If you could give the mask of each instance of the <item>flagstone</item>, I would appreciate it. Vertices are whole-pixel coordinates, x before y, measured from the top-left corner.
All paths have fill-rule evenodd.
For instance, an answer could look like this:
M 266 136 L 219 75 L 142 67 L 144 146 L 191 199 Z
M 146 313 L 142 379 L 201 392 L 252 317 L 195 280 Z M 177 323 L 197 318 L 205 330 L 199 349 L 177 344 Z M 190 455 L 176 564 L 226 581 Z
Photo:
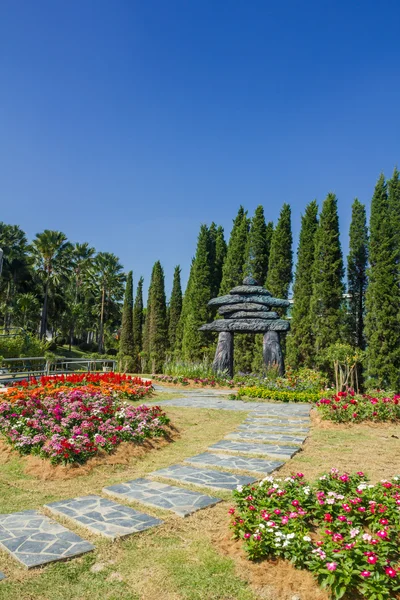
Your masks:
M 6 550 L 16 559 L 28 568 L 40 566 L 52 562 L 80 555 L 93 550 L 94 546 L 66 528 L 44 515 L 35 510 L 29 510 L 21 512 L 0 515 L 0 547 Z
M 242 454 L 251 454 L 263 456 L 271 456 L 285 460 L 291 458 L 298 450 L 298 448 L 291 446 L 287 446 L 268 444 L 244 442 L 233 441 L 224 439 L 218 442 L 207 449 L 210 451 L 215 451 L 232 452 Z
M 282 466 L 284 463 L 276 461 L 239 456 L 235 456 L 227 454 L 215 454 L 206 452 L 201 454 L 185 459 L 185 463 L 193 464 L 197 466 L 214 467 L 218 467 L 235 470 L 241 470 L 259 474 L 262 475 L 268 474 Z
M 307 434 L 309 432 L 309 428 L 303 427 L 296 427 L 280 425 L 273 426 L 273 425 L 268 426 L 260 424 L 260 425 L 244 423 L 244 424 L 239 425 L 237 429 L 249 432 L 272 433 L 300 434 L 303 433 Z
M 126 501 L 136 501 L 146 505 L 171 511 L 182 517 L 185 517 L 194 513 L 201 509 L 212 506 L 221 501 L 221 499 L 199 493 L 183 488 L 169 485 L 155 481 L 142 478 L 103 488 L 103 492 L 111 496 L 122 499 Z
M 297 445 L 301 445 L 305 440 L 307 436 L 295 436 L 280 434 L 257 432 L 233 432 L 226 435 L 224 439 L 229 439 L 241 441 L 254 440 L 260 441 L 266 443 L 272 443 L 281 442 L 289 444 Z
M 245 485 L 255 482 L 254 477 L 212 470 L 180 465 L 176 464 L 166 468 L 155 471 L 150 474 L 152 476 L 162 477 L 198 486 L 227 490 L 232 490 L 236 489 L 237 485 Z
M 133 534 L 161 524 L 161 520 L 96 495 L 91 495 L 87 496 L 75 498 L 52 503 L 45 505 L 50 511 L 56 515 L 63 516 L 69 519 L 76 524 L 80 525 L 97 534 L 113 539 Z
M 0 581 L 6 579 L 6 577 L 4 573 L 0 571 Z

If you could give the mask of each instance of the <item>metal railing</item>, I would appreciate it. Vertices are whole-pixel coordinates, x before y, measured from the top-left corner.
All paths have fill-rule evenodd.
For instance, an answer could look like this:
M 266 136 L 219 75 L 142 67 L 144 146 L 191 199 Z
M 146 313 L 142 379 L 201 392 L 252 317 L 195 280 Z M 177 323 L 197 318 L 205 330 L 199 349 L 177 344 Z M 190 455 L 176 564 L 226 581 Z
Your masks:
M 46 357 L 25 357 L 23 358 L 10 358 L 2 359 L 0 366 L 0 383 L 6 383 L 20 380 L 32 377 L 40 377 L 46 375 L 52 375 L 73 373 L 94 372 L 114 372 L 116 369 L 117 360 L 107 359 L 74 359 L 58 358 L 46 359 Z

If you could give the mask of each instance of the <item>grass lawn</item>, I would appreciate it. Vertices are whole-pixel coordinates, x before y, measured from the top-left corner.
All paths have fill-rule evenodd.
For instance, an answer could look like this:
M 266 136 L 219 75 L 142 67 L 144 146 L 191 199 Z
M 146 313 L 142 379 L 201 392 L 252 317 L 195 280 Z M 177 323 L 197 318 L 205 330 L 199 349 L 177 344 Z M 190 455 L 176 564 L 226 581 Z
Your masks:
M 4 552 L 0 552 L 0 568 L 9 578 L 0 584 L 0 600 L 83 600 L 97 598 L 116 600 L 291 600 L 296 593 L 303 600 L 326 600 L 326 592 L 320 592 L 309 574 L 294 569 L 287 565 L 266 563 L 251 564 L 245 558 L 238 544 L 230 541 L 227 510 L 230 505 L 230 493 L 216 493 L 228 501 L 184 519 L 167 512 L 133 504 L 134 508 L 165 519 L 162 525 L 146 532 L 112 543 L 64 521 L 68 527 L 95 544 L 97 550 L 80 558 L 30 571 L 26 570 Z M 205 450 L 207 446 L 219 440 L 244 419 L 244 413 L 167 407 L 166 411 L 180 431 L 180 436 L 175 442 L 153 451 L 141 458 L 131 458 L 129 464 L 100 466 L 83 476 L 65 480 L 41 481 L 24 474 L 24 460 L 14 455 L 0 454 L 0 512 L 4 513 L 41 507 L 45 503 L 91 493 L 100 493 L 103 486 L 136 478 Z M 301 470 L 311 479 L 332 466 L 349 470 L 363 470 L 376 480 L 400 473 L 399 427 L 392 425 L 370 426 L 339 426 L 321 422 L 314 416 L 312 432 L 303 449 L 281 471 L 282 475 Z

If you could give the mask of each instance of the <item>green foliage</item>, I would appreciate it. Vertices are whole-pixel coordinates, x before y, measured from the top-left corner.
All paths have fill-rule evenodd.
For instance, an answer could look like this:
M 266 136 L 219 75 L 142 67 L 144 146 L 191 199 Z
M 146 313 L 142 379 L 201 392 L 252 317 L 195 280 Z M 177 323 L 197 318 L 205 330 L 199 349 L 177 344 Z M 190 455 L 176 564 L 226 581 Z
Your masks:
M 348 333 L 348 338 L 351 345 L 363 349 L 365 348 L 364 322 L 365 310 L 365 297 L 367 286 L 368 241 L 368 233 L 366 221 L 366 213 L 365 206 L 356 198 L 352 206 L 352 218 L 349 235 L 349 253 L 347 259 L 347 273 L 349 300 L 349 305 L 347 321 Z
M 225 261 L 227 252 L 227 246 L 224 235 L 224 230 L 222 226 L 218 226 L 216 230 L 215 239 L 215 259 L 213 272 L 212 293 L 212 297 L 216 297 L 218 294 L 221 285 L 223 269 L 223 265 Z
M 144 321 L 143 306 L 143 277 L 139 278 L 133 310 L 133 329 L 134 349 L 133 356 L 134 360 L 132 368 L 132 373 L 141 373 L 141 365 L 140 354 L 143 348 L 143 325 Z
M 315 236 L 318 225 L 318 208 L 317 203 L 314 199 L 307 207 L 303 216 L 297 255 L 297 264 L 293 289 L 294 295 L 290 334 L 287 338 L 287 361 L 294 369 L 300 365 L 311 367 L 314 363 L 314 340 L 310 308 L 312 292 L 312 281 L 315 250 Z
M 273 400 L 283 402 L 305 402 L 309 403 L 318 401 L 323 396 L 323 392 L 286 391 L 284 390 L 270 389 L 263 387 L 244 387 L 239 389 L 238 396 L 240 398 L 244 397 L 253 398 L 257 398 Z
M 250 230 L 248 236 L 246 250 L 246 261 L 244 267 L 244 274 L 252 277 L 257 281 L 259 285 L 264 285 L 267 277 L 271 238 L 271 229 L 272 223 L 268 223 L 268 230 L 265 220 L 263 205 L 259 205 L 256 209 L 253 217 L 251 221 Z
M 337 210 L 337 200 L 336 195 L 329 193 L 323 204 L 315 237 L 315 253 L 312 278 L 312 294 L 310 306 L 312 329 L 315 342 L 315 354 L 317 355 L 326 348 L 340 339 L 342 310 L 342 298 L 344 289 L 342 280 L 344 274 L 342 254 L 339 236 L 339 222 Z
M 122 314 L 122 319 L 120 343 L 120 348 L 119 348 L 121 359 L 124 358 L 123 362 L 126 367 L 127 357 L 131 357 L 133 363 L 134 351 L 133 318 L 133 275 L 131 270 L 127 277 L 124 302 Z M 130 366 L 132 369 L 132 364 Z M 125 369 L 122 370 L 126 372 Z
M 247 213 L 241 205 L 238 212 L 233 222 L 233 226 L 228 245 L 226 257 L 222 271 L 222 279 L 219 292 L 219 295 L 227 294 L 232 288 L 242 283 L 244 274 L 244 268 L 246 253 L 247 240 L 249 229 L 249 220 L 247 217 Z
M 369 281 L 366 296 L 366 324 L 367 350 L 368 354 L 367 367 L 369 382 L 384 388 L 398 389 L 400 382 L 400 324 L 399 315 L 400 297 L 398 255 L 399 233 L 396 228 L 398 219 L 398 174 L 396 170 L 389 187 L 389 199 L 387 192 L 387 187 L 382 173 L 376 185 L 371 205 L 369 254 L 370 266 L 368 271 Z
M 5 337 L 0 336 L 0 355 L 4 358 L 16 358 L 34 356 L 38 357 L 43 356 L 48 345 L 46 342 L 40 341 L 37 337 L 21 335 Z
M 176 266 L 174 272 L 173 284 L 169 308 L 169 342 L 172 352 L 175 348 L 177 334 L 177 330 L 182 310 L 182 303 L 181 272 L 180 266 Z
M 212 369 L 211 361 L 205 356 L 203 360 L 195 362 L 185 361 L 176 361 L 168 360 L 164 363 L 163 372 L 166 375 L 174 377 L 182 377 L 190 379 L 194 379 L 198 378 L 205 379 L 203 378 L 213 379 L 215 378 L 215 374 Z
M 266 287 L 276 298 L 287 298 L 292 277 L 293 259 L 291 221 L 291 207 L 287 204 L 283 204 L 278 222 L 272 236 L 267 278 L 266 281 Z
M 156 373 L 161 372 L 163 364 L 165 360 L 168 347 L 168 334 L 166 308 L 166 303 L 164 277 L 164 272 L 160 262 L 158 260 L 153 267 L 149 292 L 149 296 L 147 314 L 146 318 L 148 331 L 148 355 L 152 372 Z
M 211 298 L 213 264 L 211 263 L 213 242 L 208 229 L 206 225 L 201 225 L 198 240 L 195 259 L 193 265 L 192 277 L 189 288 L 185 296 L 185 310 L 183 327 L 182 348 L 182 356 L 184 360 L 195 361 L 201 359 L 206 348 L 210 345 L 212 337 L 209 332 L 199 331 L 200 326 L 208 322 L 210 318 L 211 314 L 208 303 Z

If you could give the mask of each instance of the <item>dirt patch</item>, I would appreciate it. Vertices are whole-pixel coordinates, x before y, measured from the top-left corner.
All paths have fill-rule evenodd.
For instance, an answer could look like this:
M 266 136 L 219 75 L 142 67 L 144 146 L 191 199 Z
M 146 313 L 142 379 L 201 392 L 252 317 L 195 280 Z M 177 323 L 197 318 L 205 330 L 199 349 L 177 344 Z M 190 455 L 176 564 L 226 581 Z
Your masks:
M 103 451 L 99 451 L 96 456 L 90 459 L 84 465 L 52 465 L 49 460 L 43 459 L 39 457 L 30 455 L 19 457 L 24 462 L 24 473 L 43 481 L 60 480 L 67 480 L 82 476 L 88 475 L 94 468 L 107 465 L 127 465 L 135 458 L 141 458 L 153 450 L 161 449 L 180 436 L 177 428 L 169 428 L 168 434 L 166 438 L 156 438 L 145 440 L 141 445 L 128 442 L 123 442 L 110 454 Z M 0 439 L 0 464 L 7 462 L 17 455 L 16 451 Z

